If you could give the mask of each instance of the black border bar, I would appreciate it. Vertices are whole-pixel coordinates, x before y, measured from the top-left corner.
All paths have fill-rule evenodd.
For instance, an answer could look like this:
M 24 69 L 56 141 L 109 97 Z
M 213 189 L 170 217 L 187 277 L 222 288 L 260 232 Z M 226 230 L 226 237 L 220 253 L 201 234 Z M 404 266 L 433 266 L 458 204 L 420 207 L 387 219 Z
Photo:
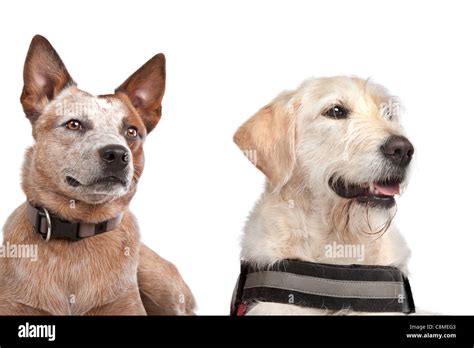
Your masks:
M 474 316 L 418 316 L 322 316 L 300 317 L 291 316 L 281 317 L 274 316 L 260 317 L 229 317 L 207 316 L 183 317 L 0 317 L 0 348 L 6 348 L 19 344 L 23 346 L 30 344 L 37 346 L 64 344 L 127 344 L 135 346 L 146 344 L 226 344 L 230 343 L 245 344 L 286 344 L 290 345 L 301 344 L 391 344 L 426 345 L 431 346 L 441 344 L 452 346 L 461 345 L 468 347 L 474 347 Z M 46 338 L 18 338 L 19 327 L 27 322 L 31 325 L 55 325 L 55 341 L 50 343 Z M 434 335 L 450 335 L 436 339 Z M 421 333 L 419 337 L 407 336 Z

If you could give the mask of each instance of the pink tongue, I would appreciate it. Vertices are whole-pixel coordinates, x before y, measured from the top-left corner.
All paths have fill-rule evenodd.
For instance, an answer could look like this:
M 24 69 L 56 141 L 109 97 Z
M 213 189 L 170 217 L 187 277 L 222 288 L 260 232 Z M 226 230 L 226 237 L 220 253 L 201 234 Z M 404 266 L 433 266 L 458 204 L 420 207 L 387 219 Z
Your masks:
M 399 194 L 400 190 L 400 186 L 398 183 L 387 186 L 383 186 L 376 183 L 374 183 L 374 186 L 378 191 L 380 193 L 387 196 L 394 196 L 395 194 Z

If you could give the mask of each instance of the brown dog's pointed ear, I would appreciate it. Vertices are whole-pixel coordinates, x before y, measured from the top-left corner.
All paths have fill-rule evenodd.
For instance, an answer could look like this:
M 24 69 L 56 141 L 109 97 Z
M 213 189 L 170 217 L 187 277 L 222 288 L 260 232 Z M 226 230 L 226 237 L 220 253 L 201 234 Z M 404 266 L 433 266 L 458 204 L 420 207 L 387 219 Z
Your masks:
M 282 188 L 290 179 L 296 162 L 295 142 L 296 132 L 294 106 L 291 100 L 291 93 L 287 93 L 279 96 L 272 102 L 263 108 L 240 127 L 234 135 L 234 141 L 244 153 L 267 177 L 270 184 L 275 192 Z
M 32 40 L 25 60 L 24 71 L 24 85 L 21 97 L 20 99 L 25 113 L 29 120 L 34 123 L 41 113 L 46 105 L 66 87 L 74 83 L 60 57 L 47 39 L 39 35 L 35 35 Z
M 126 94 L 132 104 L 137 110 L 145 125 L 148 133 L 152 131 L 159 121 L 161 116 L 161 103 L 165 91 L 166 67 L 165 56 L 161 53 L 154 56 L 125 81 L 121 86 L 117 88 L 115 92 L 121 92 Z

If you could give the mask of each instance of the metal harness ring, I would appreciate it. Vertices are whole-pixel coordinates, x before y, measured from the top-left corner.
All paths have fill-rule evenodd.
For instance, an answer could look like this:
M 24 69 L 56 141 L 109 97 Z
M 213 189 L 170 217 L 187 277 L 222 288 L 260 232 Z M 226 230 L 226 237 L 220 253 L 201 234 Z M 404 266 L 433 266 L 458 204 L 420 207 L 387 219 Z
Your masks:
M 46 237 L 42 236 L 40 237 L 46 242 L 48 242 L 50 240 L 51 236 L 51 228 L 52 230 L 51 219 L 48 211 L 46 208 L 42 208 L 43 211 L 45 215 L 47 223 L 47 230 Z

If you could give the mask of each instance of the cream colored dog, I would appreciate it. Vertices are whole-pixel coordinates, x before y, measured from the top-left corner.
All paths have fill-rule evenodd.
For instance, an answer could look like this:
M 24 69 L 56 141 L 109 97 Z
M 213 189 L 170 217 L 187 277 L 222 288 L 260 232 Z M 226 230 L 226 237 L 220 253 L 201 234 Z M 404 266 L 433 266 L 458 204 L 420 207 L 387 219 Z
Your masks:
M 405 241 L 392 222 L 396 209 L 394 197 L 406 182 L 407 172 L 414 150 L 399 124 L 399 103 L 384 88 L 367 80 L 344 76 L 306 80 L 297 90 L 282 93 L 240 127 L 233 138 L 240 149 L 251 155 L 256 165 L 267 177 L 266 190 L 248 218 L 242 243 L 242 259 L 262 267 L 286 259 L 335 264 L 391 265 L 406 273 L 410 253 Z M 260 302 L 250 308 L 247 314 L 324 314 L 332 311 L 305 308 L 289 304 L 265 303 Z M 358 245 L 362 247 L 364 256 L 328 254 L 328 246 Z

